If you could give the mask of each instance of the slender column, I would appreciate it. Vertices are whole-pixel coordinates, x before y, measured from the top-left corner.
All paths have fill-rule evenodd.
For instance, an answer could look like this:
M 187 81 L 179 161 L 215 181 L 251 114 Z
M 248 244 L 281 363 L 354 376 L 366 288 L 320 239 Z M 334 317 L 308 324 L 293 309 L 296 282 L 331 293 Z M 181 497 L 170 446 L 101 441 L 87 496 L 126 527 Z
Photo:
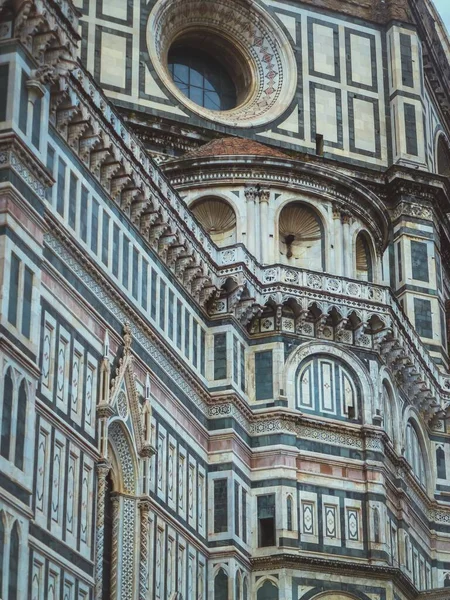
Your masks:
M 150 502 L 148 498 L 144 498 L 139 501 L 140 517 L 140 548 L 139 571 L 139 600 L 148 600 L 148 581 L 149 577 L 148 564 L 148 549 L 149 527 L 149 518 Z
M 342 213 L 343 233 L 343 254 L 344 272 L 344 276 L 348 277 L 352 276 L 352 256 L 350 238 L 350 220 L 351 218 L 349 214 L 345 212 Z
M 111 571 L 110 594 L 111 600 L 117 600 L 117 583 L 118 575 L 117 570 L 119 558 L 118 552 L 119 546 L 119 536 L 120 514 L 120 498 L 117 494 L 112 497 L 112 537 L 111 560 Z
M 249 185 L 245 189 L 244 193 L 246 198 L 247 216 L 247 230 L 246 235 L 247 239 L 246 243 L 248 251 L 254 255 L 256 247 L 256 226 L 255 228 L 256 220 L 256 198 L 258 191 L 256 186 Z
M 110 469 L 110 465 L 106 462 L 102 462 L 97 465 L 97 507 L 96 530 L 96 555 L 95 578 L 95 596 L 96 600 L 102 600 L 103 574 L 104 535 L 105 509 L 106 479 Z
M 268 227 L 268 206 L 269 202 L 270 194 L 269 190 L 265 189 L 259 193 L 260 209 L 260 259 L 263 265 L 268 263 L 269 242 Z
M 341 206 L 337 204 L 333 204 L 333 241 L 332 241 L 334 253 L 334 274 L 339 276 L 343 274 L 343 260 L 342 253 L 343 255 L 342 242 L 341 211 Z

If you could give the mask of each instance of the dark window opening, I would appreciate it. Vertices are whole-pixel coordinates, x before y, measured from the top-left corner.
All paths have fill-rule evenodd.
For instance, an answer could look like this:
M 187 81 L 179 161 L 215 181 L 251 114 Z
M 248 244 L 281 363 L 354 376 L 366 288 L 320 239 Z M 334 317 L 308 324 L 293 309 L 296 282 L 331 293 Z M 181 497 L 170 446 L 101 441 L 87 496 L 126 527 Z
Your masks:
M 228 483 L 227 479 L 214 480 L 214 533 L 222 533 L 228 531 Z
M 6 119 L 7 106 L 8 92 L 8 84 L 9 64 L 0 65 L 0 121 L 5 121 Z
M 214 580 L 214 600 L 228 600 L 228 577 L 224 570 L 220 569 L 217 574 Z
M 111 580 L 111 564 L 113 520 L 113 504 L 112 499 L 113 485 L 111 477 L 109 473 L 106 479 L 106 484 L 104 510 L 104 538 L 103 561 L 103 579 L 102 584 L 103 598 L 110 598 Z
M 11 435 L 12 402 L 13 400 L 13 384 L 11 370 L 8 368 L 4 381 L 4 386 L 2 418 L 1 441 L 0 452 L 2 456 L 9 460 L 9 455 Z
M 8 320 L 13 326 L 17 326 L 17 316 L 19 284 L 20 260 L 13 253 L 11 256 L 10 276 L 9 289 L 8 316 Z
M 26 429 L 27 399 L 25 380 L 22 380 L 19 390 L 18 400 L 17 421 L 16 436 L 15 459 L 15 464 L 18 469 L 23 470 L 24 464 L 24 448 Z
M 211 110 L 229 110 L 235 107 L 237 103 L 237 95 L 235 86 L 232 79 L 222 64 L 213 57 L 201 50 L 187 46 L 180 46 L 170 50 L 168 58 L 169 71 L 176 86 L 181 92 L 198 105 Z
M 10 546 L 9 576 L 8 595 L 8 600 L 17 600 L 18 596 L 18 586 L 19 564 L 19 549 L 20 545 L 18 524 L 16 520 L 14 524 L 11 535 Z
M 437 475 L 439 479 L 446 479 L 446 470 L 445 457 L 445 453 L 443 448 L 439 447 L 436 451 L 437 471 Z
M 275 515 L 275 495 L 269 495 L 267 496 L 259 496 L 257 500 L 258 528 L 258 546 L 263 547 L 276 546 Z
M 292 532 L 293 528 L 293 506 L 292 497 L 288 496 L 286 505 L 287 515 L 287 530 Z
M 321 156 L 323 156 L 324 150 L 324 142 L 323 135 L 321 134 L 316 134 L 316 155 Z

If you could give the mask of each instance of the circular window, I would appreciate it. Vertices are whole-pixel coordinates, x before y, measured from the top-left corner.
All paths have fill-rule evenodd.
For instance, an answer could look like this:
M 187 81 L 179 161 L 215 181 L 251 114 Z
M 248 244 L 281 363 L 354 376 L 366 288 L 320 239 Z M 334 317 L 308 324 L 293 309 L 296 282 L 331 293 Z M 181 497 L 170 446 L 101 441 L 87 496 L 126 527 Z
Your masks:
M 297 67 L 291 44 L 272 16 L 257 5 L 250 5 L 243 0 L 158 0 L 150 15 L 147 27 L 147 42 L 150 58 L 161 80 L 177 99 L 193 112 L 216 122 L 233 126 L 248 127 L 270 122 L 285 112 L 294 97 L 297 79 Z
M 235 84 L 225 68 L 220 62 L 206 52 L 187 46 L 179 46 L 170 49 L 168 57 L 168 67 L 173 81 L 179 90 L 188 98 L 200 106 L 212 110 L 229 110 L 235 108 L 237 101 L 237 96 Z

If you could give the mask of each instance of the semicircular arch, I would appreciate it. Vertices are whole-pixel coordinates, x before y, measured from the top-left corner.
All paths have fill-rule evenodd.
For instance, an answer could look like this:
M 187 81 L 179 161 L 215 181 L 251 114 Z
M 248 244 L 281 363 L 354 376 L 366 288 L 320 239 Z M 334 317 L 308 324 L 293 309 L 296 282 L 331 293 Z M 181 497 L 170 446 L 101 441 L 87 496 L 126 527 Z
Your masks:
M 374 385 L 363 363 L 356 355 L 339 345 L 333 342 L 321 343 L 313 340 L 300 345 L 289 357 L 284 367 L 283 376 L 287 398 L 291 398 L 293 403 L 296 396 L 296 387 L 298 370 L 303 362 L 306 360 L 320 355 L 335 359 L 345 365 L 355 376 L 360 390 L 364 390 L 364 402 L 361 398 L 362 405 L 361 410 L 362 423 L 371 423 L 374 410 L 374 398 L 375 396 Z

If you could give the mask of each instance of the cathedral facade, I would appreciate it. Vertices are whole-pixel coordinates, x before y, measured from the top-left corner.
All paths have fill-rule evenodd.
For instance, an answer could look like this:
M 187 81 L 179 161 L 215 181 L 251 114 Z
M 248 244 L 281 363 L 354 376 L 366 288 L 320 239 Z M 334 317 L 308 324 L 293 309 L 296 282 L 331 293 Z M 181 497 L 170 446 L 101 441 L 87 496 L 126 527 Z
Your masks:
M 450 379 L 448 346 L 450 325 L 450 39 L 430 0 L 75 0 L 0 0 L 0 599 L 9 600 L 450 600 Z

